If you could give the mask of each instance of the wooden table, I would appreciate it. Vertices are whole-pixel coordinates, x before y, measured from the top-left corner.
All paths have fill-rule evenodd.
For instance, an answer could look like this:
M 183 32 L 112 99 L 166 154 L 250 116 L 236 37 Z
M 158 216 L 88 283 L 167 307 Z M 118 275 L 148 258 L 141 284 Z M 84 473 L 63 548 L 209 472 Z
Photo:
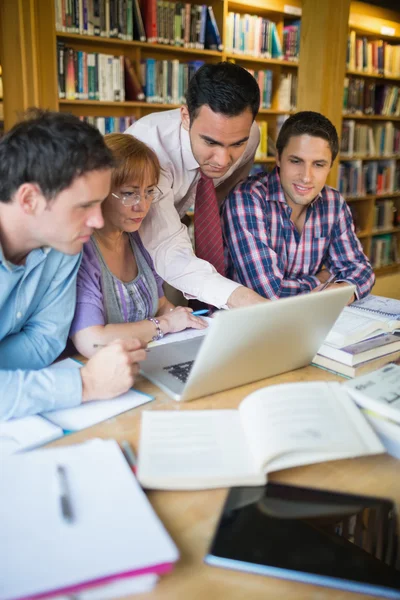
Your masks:
M 226 489 L 191 492 L 174 492 L 154 491 L 148 493 L 149 500 L 179 549 L 181 557 L 172 574 L 162 577 L 153 592 L 134 596 L 137 600 L 244 600 L 273 599 L 314 600 L 372 598 L 368 596 L 321 587 L 207 566 L 203 561 L 216 527 L 227 493 Z M 171 400 L 161 391 L 142 377 L 138 377 L 135 387 L 156 397 L 155 401 L 76 434 L 62 438 L 51 445 L 68 445 L 81 442 L 93 437 L 113 438 L 120 442 L 126 438 L 137 451 L 140 426 L 140 414 L 142 410 L 182 410 L 236 407 L 245 396 L 261 387 L 281 383 L 317 380 L 344 381 L 340 377 L 310 366 L 265 380 L 187 403 L 178 403 Z M 386 454 L 370 457 L 335 461 L 286 470 L 270 475 L 269 480 L 339 491 L 391 497 L 400 503 L 400 487 L 399 462 Z

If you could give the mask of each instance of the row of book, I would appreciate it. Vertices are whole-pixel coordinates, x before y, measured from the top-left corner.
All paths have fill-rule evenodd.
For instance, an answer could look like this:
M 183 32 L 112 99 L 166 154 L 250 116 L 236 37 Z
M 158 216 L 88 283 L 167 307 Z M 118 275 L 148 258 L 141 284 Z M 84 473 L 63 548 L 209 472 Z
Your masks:
M 103 135 L 111 133 L 124 133 L 128 127 L 129 127 L 136 121 L 135 117 L 118 117 L 108 116 L 104 117 L 90 116 L 79 116 L 80 120 L 89 123 L 97 128 Z
M 394 200 L 389 199 L 385 200 L 380 200 L 375 203 L 374 208 L 373 230 L 375 231 L 381 229 L 388 229 L 392 227 L 400 227 L 400 214 L 397 209 L 397 205 Z
M 400 116 L 400 86 L 377 83 L 374 81 L 367 81 L 358 78 L 346 77 L 344 84 L 343 109 L 344 113 L 362 114 L 371 115 Z
M 371 161 L 364 163 L 360 160 L 354 160 L 352 161 L 342 161 L 339 166 L 339 177 L 338 188 L 341 194 L 345 196 L 363 196 L 367 194 L 379 195 L 393 193 L 400 191 L 400 165 L 394 160 Z
M 186 63 L 182 63 L 177 60 L 167 61 L 169 60 L 144 59 L 141 63 L 141 78 L 146 101 L 150 103 L 181 104 L 185 102 L 185 94 L 191 77 L 204 63 L 204 61 L 190 61 Z
M 399 263 L 399 236 L 396 234 L 386 234 L 382 235 L 377 235 L 373 237 L 371 244 L 370 260 L 373 267 L 375 269 Z
M 125 101 L 125 90 L 124 57 L 98 53 L 88 53 L 67 47 L 61 41 L 57 41 L 58 87 L 59 98 L 74 100 Z
M 369 125 L 357 123 L 353 120 L 344 120 L 342 124 L 341 147 L 341 154 L 350 157 L 358 155 L 367 156 L 388 156 L 396 154 L 400 155 L 400 128 L 395 126 L 391 121 Z
M 217 23 L 211 6 L 164 0 L 104 0 L 55 0 L 56 30 L 62 32 L 79 33 L 79 34 L 155 43 L 159 43 L 198 49 L 222 50 L 222 43 Z
M 227 17 L 226 30 L 226 51 L 231 53 L 248 55 L 270 59 L 282 59 L 296 61 L 298 60 L 300 39 L 300 21 L 293 22 L 289 25 L 284 25 L 283 36 L 283 40 L 281 40 L 275 22 L 259 16 L 229 12 Z
M 356 70 L 371 74 L 383 75 L 389 77 L 400 77 L 400 45 L 390 44 L 383 40 L 369 40 L 364 36 L 357 36 L 356 31 L 351 31 L 348 37 L 347 54 L 347 68 L 354 71 Z

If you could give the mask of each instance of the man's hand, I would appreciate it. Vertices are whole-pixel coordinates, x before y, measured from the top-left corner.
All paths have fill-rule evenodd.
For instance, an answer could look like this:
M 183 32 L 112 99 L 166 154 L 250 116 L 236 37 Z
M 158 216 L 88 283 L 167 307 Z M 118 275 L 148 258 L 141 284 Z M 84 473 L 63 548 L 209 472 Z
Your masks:
M 228 299 L 227 304 L 229 308 L 236 308 L 250 305 L 254 304 L 263 303 L 269 300 L 261 296 L 254 291 L 244 286 L 240 286 L 234 290 Z
M 348 286 L 352 284 L 345 282 L 340 282 L 336 283 L 334 282 L 330 284 L 326 287 L 326 288 L 322 290 L 322 288 L 324 284 L 323 283 L 312 290 L 312 293 L 321 291 L 324 292 L 329 289 L 329 290 L 345 286 Z M 347 303 L 347 306 L 351 304 L 357 299 L 355 294 L 353 294 Z
M 323 269 L 316 273 L 315 277 L 317 277 L 321 284 L 324 284 L 328 280 L 331 275 L 331 274 L 328 269 Z
M 129 342 L 116 340 L 97 352 L 86 364 L 81 370 L 82 386 L 82 402 L 86 402 L 92 400 L 109 399 L 120 395 L 128 390 L 133 385 L 135 376 L 139 370 L 138 362 L 146 359 L 146 352 L 142 344 L 139 340 L 135 339 Z

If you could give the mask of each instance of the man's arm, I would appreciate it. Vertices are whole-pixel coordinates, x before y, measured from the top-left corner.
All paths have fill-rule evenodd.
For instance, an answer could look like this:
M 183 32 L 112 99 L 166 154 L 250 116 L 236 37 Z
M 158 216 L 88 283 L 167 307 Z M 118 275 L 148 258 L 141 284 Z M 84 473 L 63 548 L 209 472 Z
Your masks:
M 186 228 L 181 222 L 177 211 L 174 205 L 174 195 L 170 185 L 162 177 L 159 186 L 163 193 L 161 199 L 153 203 L 147 216 L 140 230 L 140 235 L 153 260 L 155 268 L 159 275 L 172 286 L 182 291 L 189 298 L 197 298 L 209 304 L 219 307 L 226 305 L 230 296 L 240 285 L 223 277 L 207 262 L 196 257 Z
M 58 266 L 56 273 L 33 314 L 29 316 L 21 331 L 6 337 L 0 341 L 0 369 L 41 369 L 52 363 L 59 355 L 65 347 L 70 325 L 74 314 L 76 293 L 76 277 L 80 261 L 80 255 L 75 256 L 63 256 Z
M 359 300 L 367 295 L 371 290 L 375 282 L 375 278 L 371 264 L 364 253 L 361 244 L 356 235 L 350 209 L 347 204 L 343 202 L 337 223 L 333 226 L 328 256 L 326 263 L 328 270 L 334 273 L 338 273 L 337 282 L 345 282 L 356 285 L 356 295 Z
M 271 246 L 264 211 L 262 207 L 260 192 L 251 188 L 251 182 L 233 191 L 225 203 L 223 210 L 223 231 L 226 244 L 232 261 L 241 283 L 266 298 L 275 299 L 310 291 L 321 283 L 316 276 L 304 275 L 300 278 L 288 278 L 285 274 L 285 266 L 282 259 Z

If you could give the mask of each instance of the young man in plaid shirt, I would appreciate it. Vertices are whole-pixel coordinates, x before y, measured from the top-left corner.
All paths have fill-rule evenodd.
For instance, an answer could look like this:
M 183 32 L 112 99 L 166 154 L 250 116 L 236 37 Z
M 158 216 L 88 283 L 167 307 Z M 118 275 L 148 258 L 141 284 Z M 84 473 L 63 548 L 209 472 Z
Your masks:
M 222 218 L 227 276 L 269 299 L 276 299 L 318 290 L 331 278 L 335 278 L 328 288 L 352 284 L 356 285 L 356 293 L 353 299 L 362 298 L 370 292 L 375 278 L 370 264 L 355 233 L 351 212 L 343 197 L 336 190 L 325 185 L 327 177 L 338 152 L 339 144 L 337 133 L 332 123 L 320 113 L 304 111 L 291 116 L 282 127 L 277 140 L 277 165 L 271 174 L 263 173 L 247 179 L 232 191 L 223 206 Z

